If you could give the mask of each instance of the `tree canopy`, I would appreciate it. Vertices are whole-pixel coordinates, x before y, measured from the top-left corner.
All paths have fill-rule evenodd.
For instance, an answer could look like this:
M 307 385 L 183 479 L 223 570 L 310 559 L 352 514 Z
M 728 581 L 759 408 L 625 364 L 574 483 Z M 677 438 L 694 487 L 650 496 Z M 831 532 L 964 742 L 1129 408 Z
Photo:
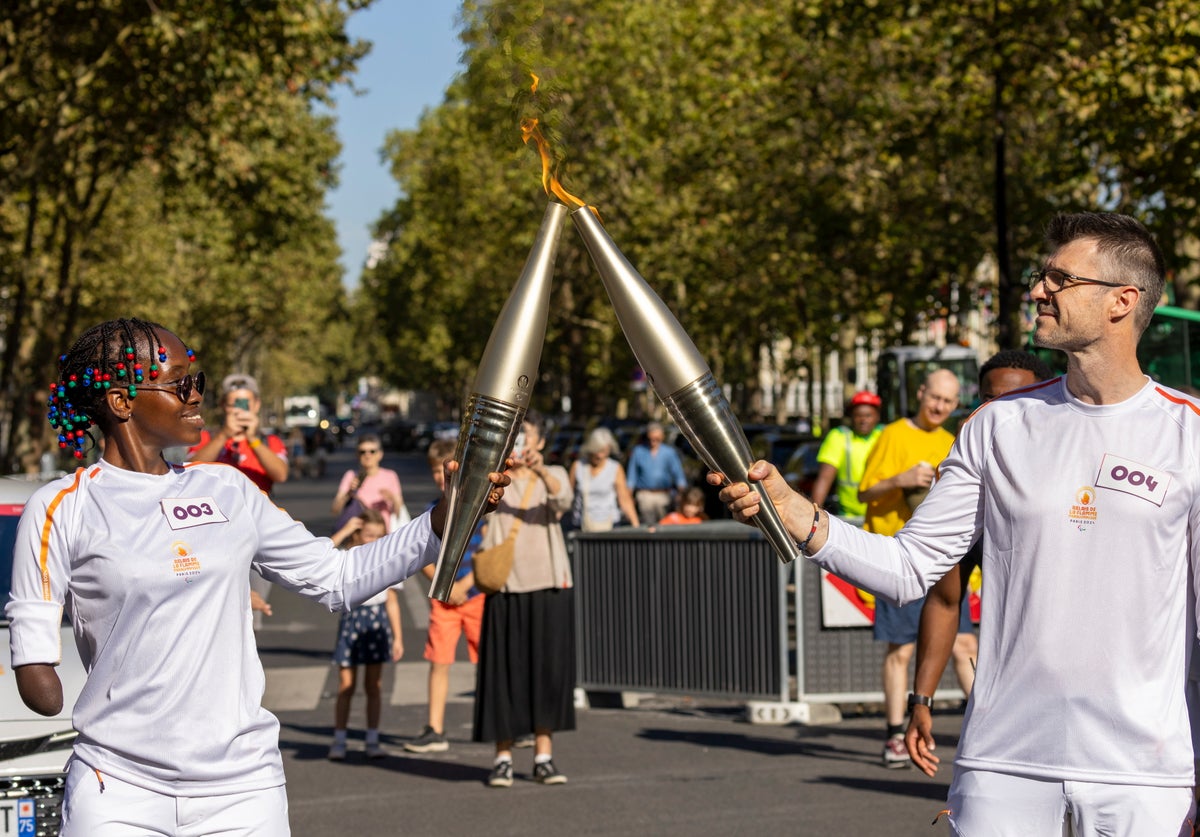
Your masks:
M 42 393 L 65 341 L 96 321 L 122 315 L 160 321 L 196 344 L 213 374 L 236 370 L 303 379 L 327 368 L 321 353 L 344 353 L 345 307 L 332 225 L 323 214 L 324 193 L 334 182 L 333 164 L 339 149 L 331 118 L 315 111 L 333 84 L 345 82 L 367 47 L 346 37 L 345 21 L 361 0 L 274 0 L 264 3 L 193 2 L 166 6 L 110 0 L 12 0 L 0 20 L 0 215 L 0 323 L 3 327 L 1 449 L 6 464 L 29 467 L 43 448 L 46 428 Z
M 1195 11 L 1181 0 L 1154 3 L 1042 2 L 888 4 L 810 0 L 771 5 L 738 0 L 653 5 L 625 0 L 497 0 L 464 3 L 462 32 L 467 68 L 415 130 L 393 133 L 387 148 L 403 196 L 377 225 L 389 253 L 364 279 L 382 330 L 390 336 L 390 372 L 409 386 L 437 389 L 451 404 L 461 399 L 498 311 L 519 271 L 544 202 L 536 154 L 521 145 L 520 120 L 536 115 L 551 141 L 565 188 L 598 209 L 615 242 L 675 312 L 717 373 L 750 408 L 761 357 L 781 345 L 793 347 L 782 363 L 814 377 L 828 351 L 852 347 L 855 334 L 901 341 L 920 323 L 970 308 L 984 307 L 1009 346 L 1018 342 L 1024 268 L 1039 256 L 1044 221 L 1058 209 L 1115 208 L 1141 216 L 1161 236 L 1177 276 L 1190 277 L 1194 189 Z M 551 410 L 565 394 L 582 411 L 607 411 L 627 389 L 634 362 L 577 239 L 561 247 L 539 391 Z M 987 258 L 1000 266 L 999 288 L 977 287 L 976 267 Z M 529 93 L 531 72 L 541 78 L 537 93 Z
M 347 84 L 369 45 L 348 38 L 345 20 L 368 0 L 271 0 L 259 3 L 142 4 L 102 0 L 12 0 L 0 15 L 0 455 L 8 468 L 31 467 L 48 441 L 42 392 L 65 341 L 99 319 L 133 315 L 164 322 L 196 345 L 210 373 L 256 373 L 268 395 L 333 387 L 359 374 L 378 373 L 395 386 L 436 392 L 448 414 L 459 408 L 497 314 L 528 255 L 546 200 L 538 155 L 522 142 L 521 122 L 537 118 L 565 189 L 598 210 L 614 240 L 678 316 L 744 417 L 759 412 L 761 364 L 820 383 L 833 351 L 847 364 L 857 341 L 902 342 L 920 325 L 943 318 L 954 340 L 968 311 L 981 312 L 1005 348 L 1020 343 L 1024 270 L 1040 256 L 1043 225 L 1056 210 L 1114 209 L 1143 218 L 1164 246 L 1177 303 L 1196 302 L 1200 10 L 1184 0 L 1014 0 L 887 3 L 840 0 L 644 2 L 637 0 L 465 0 L 460 20 L 465 68 L 416 128 L 392 133 L 385 152 L 402 195 L 375 224 L 387 252 L 364 273 L 357 294 L 345 293 L 323 195 L 336 181 L 337 136 L 327 106 L 332 85 Z M 559 255 L 537 398 L 542 409 L 608 412 L 629 395 L 636 364 L 576 233 L 568 228 Z

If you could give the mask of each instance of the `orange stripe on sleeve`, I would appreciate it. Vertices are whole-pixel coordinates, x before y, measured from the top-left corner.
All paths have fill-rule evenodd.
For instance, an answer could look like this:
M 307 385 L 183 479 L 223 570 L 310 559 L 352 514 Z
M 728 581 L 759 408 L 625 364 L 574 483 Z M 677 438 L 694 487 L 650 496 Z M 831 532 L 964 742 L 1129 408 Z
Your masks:
M 60 491 L 54 498 L 48 506 L 42 532 L 39 559 L 44 600 L 48 601 L 52 600 L 49 574 L 48 569 L 48 551 L 50 534 L 53 522 L 53 516 L 58 506 L 65 497 L 77 489 L 85 470 L 79 467 L 75 474 L 75 479 L 71 486 Z
M 1188 407 L 1195 413 L 1200 414 L 1200 408 L 1190 400 L 1171 395 L 1165 391 L 1160 387 L 1156 387 L 1156 392 L 1170 402 Z

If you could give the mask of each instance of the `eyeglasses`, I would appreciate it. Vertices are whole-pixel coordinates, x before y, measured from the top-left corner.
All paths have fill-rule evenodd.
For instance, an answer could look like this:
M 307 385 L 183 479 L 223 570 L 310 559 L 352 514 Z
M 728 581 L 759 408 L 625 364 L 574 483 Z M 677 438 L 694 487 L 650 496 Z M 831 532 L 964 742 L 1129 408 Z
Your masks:
M 381 450 L 378 448 L 372 448 L 370 449 L 358 449 L 357 452 L 358 456 L 371 455 L 375 455 L 381 453 Z
M 1114 288 L 1132 286 L 1142 291 L 1141 287 L 1125 282 L 1120 283 L 1104 281 L 1077 276 L 1055 268 L 1038 268 L 1033 271 L 1030 278 L 1030 289 L 1035 290 L 1039 284 L 1044 282 L 1047 293 L 1052 295 L 1058 293 L 1067 288 L 1087 284 Z
M 175 382 L 167 384 L 157 385 L 135 384 L 130 387 L 136 391 L 149 390 L 172 392 L 178 397 L 181 402 L 188 403 L 194 390 L 199 396 L 204 394 L 206 383 L 206 377 L 204 371 L 187 375 Z

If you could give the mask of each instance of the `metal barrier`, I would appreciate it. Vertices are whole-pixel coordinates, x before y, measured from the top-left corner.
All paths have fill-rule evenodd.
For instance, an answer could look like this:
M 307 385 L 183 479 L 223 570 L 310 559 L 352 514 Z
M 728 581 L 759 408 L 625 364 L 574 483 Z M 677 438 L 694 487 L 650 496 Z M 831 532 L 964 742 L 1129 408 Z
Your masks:
M 654 531 L 626 528 L 603 533 L 571 533 L 576 596 L 578 685 L 586 690 L 680 693 L 747 699 L 789 700 L 787 587 L 792 568 L 782 565 L 757 530 L 727 520 L 693 525 L 659 527 Z
M 751 720 L 767 723 L 830 721 L 839 718 L 836 703 L 882 702 L 881 671 L 885 645 L 873 639 L 871 628 L 826 628 L 822 622 L 820 569 L 807 562 L 783 566 L 757 530 L 729 520 L 645 530 L 622 527 L 605 533 L 573 532 L 570 537 L 576 584 L 577 686 L 587 691 L 614 692 L 635 691 L 688 694 L 747 700 Z M 937 692 L 939 698 L 962 697 L 950 666 Z

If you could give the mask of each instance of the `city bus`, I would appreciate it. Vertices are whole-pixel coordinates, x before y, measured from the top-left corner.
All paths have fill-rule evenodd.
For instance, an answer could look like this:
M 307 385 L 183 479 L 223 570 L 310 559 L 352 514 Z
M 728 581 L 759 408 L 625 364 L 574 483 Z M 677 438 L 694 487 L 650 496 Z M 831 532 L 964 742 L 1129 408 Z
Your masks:
M 881 420 L 886 423 L 905 417 L 910 417 L 916 414 L 916 393 L 928 374 L 937 369 L 950 369 L 960 380 L 960 405 L 946 425 L 952 432 L 964 417 L 979 405 L 978 358 L 973 349 L 957 345 L 948 345 L 943 347 L 925 346 L 902 346 L 885 348 L 879 355 L 876 378 L 878 391 L 882 401 Z
M 1200 395 L 1200 312 L 1169 305 L 1164 305 L 1157 308 L 1137 347 L 1137 354 L 1141 369 L 1155 381 L 1189 394 Z M 1032 351 L 1048 363 L 1056 373 L 1066 372 L 1066 357 L 1060 351 L 1030 347 Z
M 1142 369 L 1156 381 L 1190 394 L 1200 395 L 1200 312 L 1172 306 L 1159 306 L 1138 345 L 1137 354 Z

